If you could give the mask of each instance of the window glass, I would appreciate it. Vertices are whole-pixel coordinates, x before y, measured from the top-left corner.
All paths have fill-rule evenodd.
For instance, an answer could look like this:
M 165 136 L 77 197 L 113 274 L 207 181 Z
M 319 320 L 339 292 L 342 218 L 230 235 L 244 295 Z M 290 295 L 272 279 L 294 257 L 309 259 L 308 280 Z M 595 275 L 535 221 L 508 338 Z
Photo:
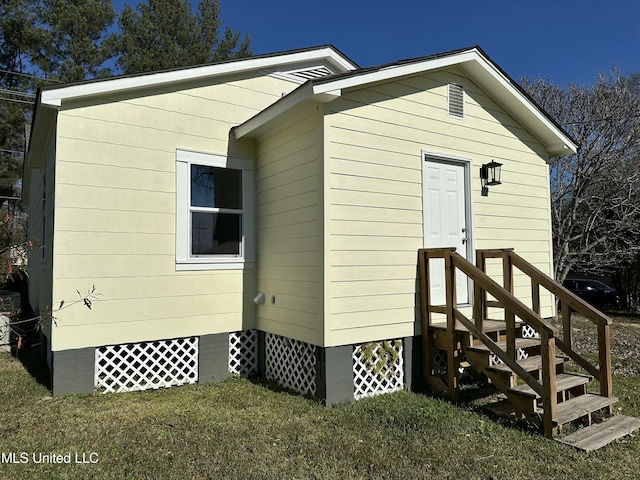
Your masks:
M 242 231 L 241 227 L 242 223 L 242 214 L 199 212 L 192 212 L 192 255 L 240 255 L 241 251 Z
M 242 170 L 207 166 L 191 164 L 191 207 L 198 207 L 240 209 L 242 208 Z

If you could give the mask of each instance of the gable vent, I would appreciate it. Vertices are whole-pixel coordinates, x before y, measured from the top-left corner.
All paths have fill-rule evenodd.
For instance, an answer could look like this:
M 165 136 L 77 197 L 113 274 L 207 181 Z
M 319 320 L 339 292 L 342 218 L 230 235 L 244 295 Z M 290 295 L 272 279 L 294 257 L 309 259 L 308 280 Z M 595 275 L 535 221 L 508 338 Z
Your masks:
M 448 111 L 450 116 L 458 118 L 464 118 L 464 91 L 462 86 L 454 84 L 448 84 Z
M 289 71 L 285 71 L 275 72 L 270 75 L 295 82 L 298 83 L 304 83 L 305 81 L 319 78 L 334 74 L 334 72 L 325 66 L 314 66 L 316 67 L 311 67 Z

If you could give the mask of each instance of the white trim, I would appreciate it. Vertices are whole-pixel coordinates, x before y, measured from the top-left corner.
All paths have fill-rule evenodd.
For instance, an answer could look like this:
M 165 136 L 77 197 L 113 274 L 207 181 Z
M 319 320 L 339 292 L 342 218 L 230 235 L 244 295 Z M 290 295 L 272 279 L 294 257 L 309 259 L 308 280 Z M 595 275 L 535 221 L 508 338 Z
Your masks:
M 287 95 L 265 109 L 258 114 L 241 124 L 233 128 L 232 131 L 236 140 L 240 139 L 247 135 L 251 134 L 265 124 L 275 119 L 313 96 L 313 88 L 310 83 L 305 83 Z
M 390 80 L 403 76 L 411 75 L 471 62 L 482 62 L 487 63 L 475 48 L 471 50 L 454 54 L 444 57 L 421 60 L 411 63 L 392 65 L 388 67 L 365 74 L 351 76 L 320 84 L 316 86 L 316 93 L 338 89 L 343 89 L 361 86 L 365 84 Z
M 466 162 L 472 164 L 473 160 L 469 157 L 446 153 L 431 151 L 423 149 L 421 152 L 422 158 L 428 157 L 438 159 L 444 161 L 454 161 L 460 163 Z
M 464 169 L 465 222 L 467 230 L 467 236 L 465 258 L 475 264 L 474 254 L 475 250 L 474 202 L 473 183 L 473 158 L 421 149 L 421 165 L 422 185 L 425 186 L 425 165 L 430 159 L 435 162 L 462 165 Z M 468 302 L 460 305 L 473 305 L 473 286 L 472 281 L 469 277 L 467 280 L 467 293 Z M 425 226 L 423 223 L 423 246 L 425 241 L 425 237 L 424 230 Z M 424 211 L 422 217 L 424 222 L 425 213 Z M 424 191 L 423 193 L 423 206 L 424 204 Z
M 93 81 L 58 88 L 46 89 L 41 92 L 41 104 L 60 107 L 63 101 L 96 95 L 111 94 L 121 91 L 172 84 L 224 75 L 235 74 L 251 71 L 257 72 L 261 69 L 286 66 L 301 62 L 313 62 L 324 61 L 341 72 L 356 70 L 356 66 L 331 47 L 323 47 L 318 49 L 263 57 L 252 57 L 240 60 L 168 71 L 154 72 L 143 75 L 117 77 L 105 80 Z
M 187 150 L 177 148 L 176 153 L 176 271 L 195 270 L 209 270 L 253 268 L 255 244 L 254 237 L 254 190 L 253 160 L 230 157 L 224 155 Z M 190 255 L 191 236 L 190 217 L 190 168 L 191 164 L 242 170 L 242 199 L 243 205 L 242 212 L 242 233 L 241 252 L 239 256 L 202 256 L 194 257 Z
M 180 263 L 176 262 L 175 271 L 200 271 L 223 270 L 243 270 L 247 269 L 249 270 L 255 268 L 255 263 L 244 262 L 214 263 L 210 261 L 207 263 L 202 262 L 200 263 L 189 261 Z

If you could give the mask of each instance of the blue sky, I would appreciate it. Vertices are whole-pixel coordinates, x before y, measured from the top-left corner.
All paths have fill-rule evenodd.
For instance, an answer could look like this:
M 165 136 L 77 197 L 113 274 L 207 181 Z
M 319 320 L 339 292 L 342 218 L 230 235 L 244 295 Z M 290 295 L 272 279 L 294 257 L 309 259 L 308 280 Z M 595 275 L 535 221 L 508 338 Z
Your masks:
M 549 78 L 556 84 L 576 83 L 583 84 L 591 83 L 599 72 L 607 72 L 615 65 L 624 73 L 640 71 L 640 2 L 636 0 L 484 0 L 433 1 L 329 0 L 312 2 L 297 0 L 221 0 L 221 17 L 227 26 L 251 35 L 254 54 L 259 54 L 326 44 L 332 44 L 361 66 L 366 67 L 471 46 L 478 45 L 516 81 L 523 76 Z M 135 6 L 138 0 L 113 0 L 116 11 L 125 3 Z

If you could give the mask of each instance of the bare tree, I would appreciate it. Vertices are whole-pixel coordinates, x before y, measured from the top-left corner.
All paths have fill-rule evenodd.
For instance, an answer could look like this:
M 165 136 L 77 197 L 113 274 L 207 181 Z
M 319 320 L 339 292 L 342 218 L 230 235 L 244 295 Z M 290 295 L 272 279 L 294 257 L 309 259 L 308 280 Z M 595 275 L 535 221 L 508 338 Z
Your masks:
M 539 79 L 535 81 L 523 80 L 522 85 L 546 111 L 559 122 L 580 146 L 578 154 L 550 159 L 550 168 L 555 277 L 559 281 L 563 281 L 572 269 L 595 273 L 611 270 L 635 257 L 640 250 L 640 95 L 629 78 L 623 77 L 616 71 L 598 76 L 594 84 L 585 86 L 570 84 L 564 88 L 554 85 L 547 80 Z

